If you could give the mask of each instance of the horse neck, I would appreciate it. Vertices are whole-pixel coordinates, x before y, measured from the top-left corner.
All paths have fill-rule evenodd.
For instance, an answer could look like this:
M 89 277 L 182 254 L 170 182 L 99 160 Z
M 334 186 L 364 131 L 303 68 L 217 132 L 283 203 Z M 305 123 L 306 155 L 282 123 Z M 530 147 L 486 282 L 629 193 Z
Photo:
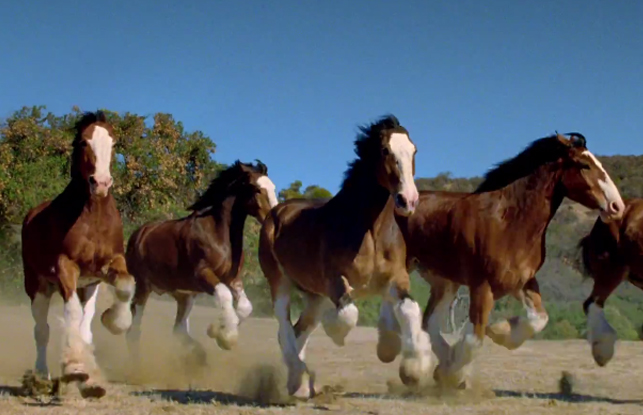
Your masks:
M 243 234 L 245 223 L 248 213 L 243 203 L 235 196 L 229 196 L 223 200 L 219 207 L 212 209 L 209 216 L 214 222 L 215 232 L 219 240 L 225 243 L 229 243 L 231 247 L 231 266 L 230 271 L 232 277 L 236 276 L 238 270 L 241 264 L 243 249 Z
M 104 197 L 99 198 L 91 197 L 88 187 L 83 179 L 73 178 L 56 200 L 57 204 L 61 205 L 63 214 L 71 217 L 75 220 L 82 215 L 85 216 L 93 216 L 102 214 L 109 206 L 110 202 L 113 197 L 111 193 Z
M 530 175 L 517 180 L 501 190 L 507 205 L 514 208 L 515 214 L 511 215 L 510 222 L 518 222 L 521 224 L 512 227 L 528 238 L 544 235 L 549 224 L 563 200 L 564 196 L 560 183 L 561 172 L 558 164 L 550 163 L 540 167 Z
M 358 225 L 371 230 L 376 224 L 388 218 L 394 220 L 392 200 L 388 191 L 377 183 L 363 180 L 349 183 L 343 187 L 332 200 L 328 202 L 327 207 L 333 214 L 332 216 L 340 220 L 345 221 L 347 225 Z

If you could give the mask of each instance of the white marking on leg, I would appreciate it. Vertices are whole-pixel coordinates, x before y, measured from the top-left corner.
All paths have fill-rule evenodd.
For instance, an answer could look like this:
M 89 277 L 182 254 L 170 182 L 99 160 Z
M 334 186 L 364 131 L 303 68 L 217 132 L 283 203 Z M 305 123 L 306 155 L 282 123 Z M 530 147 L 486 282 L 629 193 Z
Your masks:
M 48 313 L 51 297 L 38 293 L 37 293 L 31 305 L 32 315 L 35 322 L 34 331 L 34 335 L 36 346 L 37 356 L 35 366 L 37 372 L 44 376 L 49 376 L 47 361 L 47 349 L 50 333 L 50 329 L 47 321 Z
M 334 307 L 330 308 L 323 313 L 322 320 L 323 327 L 325 332 L 333 341 L 337 346 L 344 346 L 346 337 L 357 324 L 359 316 L 359 311 L 353 302 L 352 302 L 338 309 Z
M 265 190 L 268 196 L 269 201 L 271 208 L 278 204 L 278 200 L 275 192 L 276 186 L 268 176 L 262 176 L 257 179 L 257 184 Z
M 95 170 L 94 177 L 99 184 L 105 184 L 108 189 L 112 179 L 110 171 L 111 158 L 113 145 L 113 140 L 108 131 L 104 127 L 96 126 L 95 125 L 92 137 L 88 142 L 95 156 Z
M 227 350 L 231 349 L 236 343 L 238 335 L 238 331 L 239 319 L 233 307 L 233 297 L 229 288 L 221 282 L 214 287 L 214 297 L 216 317 L 217 321 L 208 327 L 208 334 L 211 338 L 215 338 L 219 346 Z
M 253 307 L 246 294 L 242 288 L 238 293 L 238 298 L 236 308 L 236 312 L 239 319 L 240 323 L 244 320 L 249 317 L 252 312 Z
M 605 180 L 599 180 L 598 183 L 603 193 L 606 203 L 601 205 L 601 217 L 603 217 L 603 212 L 610 212 L 613 210 L 609 207 L 612 203 L 616 204 L 619 212 L 623 213 L 625 209 L 623 200 L 618 189 L 607 172 L 603 167 L 599 160 L 589 151 L 585 150 L 582 154 L 588 157 L 605 176 Z
M 69 299 L 64 305 L 63 309 L 64 323 L 64 333 L 63 337 L 64 341 L 63 356 L 62 362 L 63 368 L 63 374 L 68 376 L 71 375 L 87 373 L 86 364 L 91 358 L 93 362 L 93 356 L 90 356 L 87 343 L 83 339 L 80 332 L 80 327 L 83 316 L 83 311 L 82 306 L 75 290 Z
M 183 335 L 189 337 L 189 316 L 193 307 L 195 300 L 195 296 L 187 296 L 184 303 L 182 304 L 177 301 L 177 315 L 175 321 L 174 329 L 175 334 Z
M 392 153 L 396 160 L 398 168 L 400 172 L 400 187 L 399 192 L 406 200 L 408 204 L 405 210 L 411 212 L 413 211 L 417 202 L 419 195 L 413 177 L 413 159 L 416 149 L 414 145 L 410 140 L 407 134 L 399 133 L 393 133 L 390 138 L 389 145 Z
M 469 321 L 465 324 L 463 335 L 450 351 L 450 356 L 448 361 L 439 365 L 436 371 L 436 374 L 441 384 L 459 388 L 471 375 L 476 351 L 482 346 L 482 342 L 474 333 L 474 325 Z
M 309 397 L 310 391 L 309 385 L 304 384 L 304 377 L 307 373 L 307 369 L 305 364 L 299 357 L 296 335 L 290 319 L 290 314 L 289 310 L 290 304 L 290 290 L 282 289 L 280 293 L 278 294 L 274 304 L 274 312 L 279 324 L 278 338 L 283 358 L 288 370 L 287 390 L 290 395 L 305 397 Z
M 404 298 L 397 303 L 394 309 L 395 314 L 401 329 L 402 349 L 402 358 L 400 374 L 404 383 L 412 382 L 413 383 L 419 382 L 429 370 L 431 365 L 431 347 L 428 334 L 422 330 L 422 322 L 421 311 L 418 303 L 409 298 Z
M 127 278 L 118 278 L 114 283 L 116 286 L 108 285 L 109 289 L 114 295 L 114 304 L 102 314 L 101 319 L 102 323 L 111 333 L 116 335 L 121 334 L 128 330 L 131 326 L 132 322 L 131 303 L 135 288 L 135 281 L 133 277 Z
M 588 333 L 588 341 L 592 347 L 592 352 L 595 360 L 600 366 L 604 366 L 610 361 L 614 354 L 614 348 L 617 337 L 616 331 L 611 327 L 604 314 L 604 310 L 599 306 L 593 303 L 589 305 L 587 321 Z
M 296 338 L 296 342 L 298 353 L 300 360 L 304 361 L 305 357 L 306 347 L 310 336 L 316 329 L 320 323 L 322 306 L 325 300 L 323 297 L 316 297 L 304 296 L 305 302 L 305 307 L 300 316 L 300 320 L 305 321 L 308 323 L 304 330 L 302 330 Z
M 86 301 L 83 307 L 83 318 L 80 326 L 80 330 L 81 336 L 86 343 L 91 345 L 93 341 L 93 335 L 91 330 L 91 326 L 93 318 L 95 314 L 97 296 L 99 291 L 100 283 L 90 287 L 84 288 L 85 292 L 85 295 L 89 297 Z
M 427 330 L 429 334 L 432 347 L 439 361 L 445 363 L 448 361 L 451 348 L 444 338 L 441 329 L 445 324 L 450 312 L 450 307 L 456 296 L 457 292 L 452 290 L 446 290 L 433 311 L 429 318 Z
M 130 352 L 134 358 L 138 361 L 139 357 L 139 351 L 141 331 L 142 320 L 145 308 L 145 304 L 134 304 L 134 313 L 131 326 L 126 335 L 126 339 L 128 346 Z

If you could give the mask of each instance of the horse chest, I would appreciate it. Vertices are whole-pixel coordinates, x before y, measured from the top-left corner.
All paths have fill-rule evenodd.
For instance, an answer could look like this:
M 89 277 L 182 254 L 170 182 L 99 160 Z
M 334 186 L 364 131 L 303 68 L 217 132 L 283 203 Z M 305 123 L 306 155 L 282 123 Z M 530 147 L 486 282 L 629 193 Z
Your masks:
M 351 286 L 356 290 L 356 295 L 366 294 L 370 293 L 374 290 L 379 290 L 380 286 L 380 276 L 391 274 L 391 261 L 393 257 L 390 249 L 383 244 L 378 244 L 370 233 L 364 240 L 360 250 L 350 265 L 348 272 L 345 273 L 350 282 Z

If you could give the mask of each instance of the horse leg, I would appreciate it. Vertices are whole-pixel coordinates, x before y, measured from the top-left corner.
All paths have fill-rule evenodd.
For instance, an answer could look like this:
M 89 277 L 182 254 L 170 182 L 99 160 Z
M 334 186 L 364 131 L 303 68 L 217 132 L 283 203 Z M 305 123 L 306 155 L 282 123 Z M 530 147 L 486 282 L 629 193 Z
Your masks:
M 322 324 L 325 332 L 337 346 L 344 346 L 346 337 L 353 328 L 357 325 L 359 312 L 350 295 L 352 290 L 346 278 L 342 276 L 333 280 L 329 294 L 329 298 L 336 307 L 327 310 L 323 313 Z
M 114 304 L 102 314 L 101 319 L 104 326 L 113 334 L 117 335 L 126 332 L 130 327 L 132 323 L 131 301 L 135 293 L 136 284 L 133 276 L 128 273 L 125 259 L 123 255 L 116 255 L 110 264 L 108 268 L 108 280 L 111 288 L 114 294 Z
M 404 385 L 417 385 L 426 375 L 430 369 L 432 362 L 430 339 L 428 335 L 422 328 L 422 316 L 420 307 L 417 302 L 413 300 L 409 293 L 410 285 L 408 274 L 404 269 L 404 275 L 400 275 L 392 284 L 387 297 L 395 302 L 393 311 L 401 330 L 401 347 L 402 359 L 400 364 L 399 375 Z
M 391 363 L 400 353 L 402 348 L 401 337 L 400 339 L 401 328 L 395 316 L 393 301 L 387 297 L 387 293 L 392 289 L 388 286 L 382 298 L 380 309 L 380 314 L 378 322 L 378 332 L 377 355 L 379 360 L 384 363 Z
M 306 347 L 310 336 L 316 329 L 320 322 L 322 309 L 326 298 L 312 293 L 303 293 L 305 306 L 297 322 L 294 326 L 294 330 L 296 341 L 296 348 L 300 362 L 305 362 Z M 314 380 L 306 370 L 302 375 L 301 385 L 295 393 L 295 396 L 307 398 L 314 396 Z
M 34 331 L 34 336 L 37 354 L 35 365 L 36 373 L 44 377 L 50 378 L 47 362 L 47 350 L 50 333 L 50 328 L 47 321 L 50 302 L 53 292 L 51 286 L 47 285 L 45 289 L 36 292 L 31 302 L 31 311 L 35 322 Z
M 84 316 L 84 311 L 76 289 L 80 271 L 77 265 L 66 257 L 60 257 L 57 268 L 60 284 L 59 288 L 64 301 L 64 341 L 62 361 L 62 375 L 61 380 L 66 383 L 79 382 L 79 391 L 84 398 L 92 397 L 99 398 L 105 395 L 106 390 L 97 383 L 99 372 L 91 347 L 85 340 L 82 334 L 81 327 Z
M 449 361 L 448 365 L 438 367 L 434 376 L 441 384 L 446 385 L 456 386 L 460 389 L 466 387 L 466 383 L 471 371 L 476 351 L 481 347 L 485 334 L 485 329 L 488 323 L 489 316 L 494 304 L 494 299 L 492 291 L 487 283 L 474 287 L 470 287 L 470 297 L 469 320 L 465 327 L 464 334 L 460 340 L 451 348 Z
M 239 319 L 239 325 L 252 314 L 253 307 L 246 294 L 241 280 L 238 276 L 231 284 L 232 292 L 236 305 L 235 311 Z
M 80 333 L 82 338 L 88 345 L 92 345 L 93 341 L 93 335 L 91 329 L 92 320 L 95 314 L 97 296 L 99 291 L 100 283 L 83 288 L 77 290 L 77 291 L 83 310 L 83 316 L 80 328 Z
M 206 364 L 206 355 L 205 351 L 198 342 L 190 336 L 189 329 L 189 316 L 193 307 L 196 297 L 194 294 L 183 294 L 175 293 L 173 296 L 177 302 L 177 312 L 173 329 L 174 335 L 187 347 L 194 356 L 197 364 L 201 366 Z
M 583 308 L 587 318 L 587 338 L 592 348 L 592 354 L 595 361 L 601 367 L 606 365 L 612 358 L 614 354 L 617 337 L 616 331 L 611 327 L 604 314 L 604 305 L 606 300 L 625 278 L 627 270 L 619 266 L 618 268 L 609 272 L 597 273 L 594 276 L 594 286 L 590 295 L 584 303 Z
M 151 287 L 145 280 L 137 279 L 134 297 L 130 306 L 132 315 L 132 323 L 126 334 L 126 340 L 132 362 L 137 367 L 140 363 L 140 343 L 142 319 L 147 301 L 151 292 Z
M 423 318 L 423 326 L 428 333 L 430 338 L 432 349 L 438 359 L 438 365 L 434 372 L 434 380 L 440 381 L 439 375 L 449 363 L 451 348 L 443 336 L 441 330 L 450 312 L 450 307 L 456 296 L 460 285 L 446 279 L 425 274 L 421 276 L 431 284 L 431 292 Z
M 545 327 L 548 321 L 548 315 L 543 305 L 537 280 L 532 277 L 516 295 L 517 298 L 521 300 L 527 312 L 527 317 L 515 316 L 507 320 L 503 320 L 495 323 L 486 328 L 486 334 L 497 344 L 505 347 L 510 350 L 514 350 L 520 346 L 528 339 L 541 332 Z
M 233 307 L 233 296 L 229 287 L 220 281 L 210 268 L 204 268 L 199 273 L 199 277 L 207 282 L 213 289 L 215 313 L 216 317 L 215 321 L 208 326 L 207 333 L 209 337 L 215 339 L 219 347 L 225 350 L 230 350 L 235 346 L 238 339 L 238 331 L 239 319 Z

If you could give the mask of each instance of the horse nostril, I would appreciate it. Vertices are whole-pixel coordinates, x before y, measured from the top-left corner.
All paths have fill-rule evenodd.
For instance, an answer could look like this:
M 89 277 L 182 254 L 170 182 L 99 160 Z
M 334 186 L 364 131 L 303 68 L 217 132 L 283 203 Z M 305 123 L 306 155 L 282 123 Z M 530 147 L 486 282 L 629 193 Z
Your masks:
M 395 198 L 395 201 L 399 208 L 405 208 L 407 207 L 407 203 L 405 198 L 400 194 L 397 194 Z
M 91 177 L 90 175 L 88 180 L 91 185 L 95 185 L 97 183 L 95 177 L 92 175 Z
M 620 209 L 618 203 L 614 202 L 611 202 L 610 204 L 610 208 L 613 212 L 618 213 Z

